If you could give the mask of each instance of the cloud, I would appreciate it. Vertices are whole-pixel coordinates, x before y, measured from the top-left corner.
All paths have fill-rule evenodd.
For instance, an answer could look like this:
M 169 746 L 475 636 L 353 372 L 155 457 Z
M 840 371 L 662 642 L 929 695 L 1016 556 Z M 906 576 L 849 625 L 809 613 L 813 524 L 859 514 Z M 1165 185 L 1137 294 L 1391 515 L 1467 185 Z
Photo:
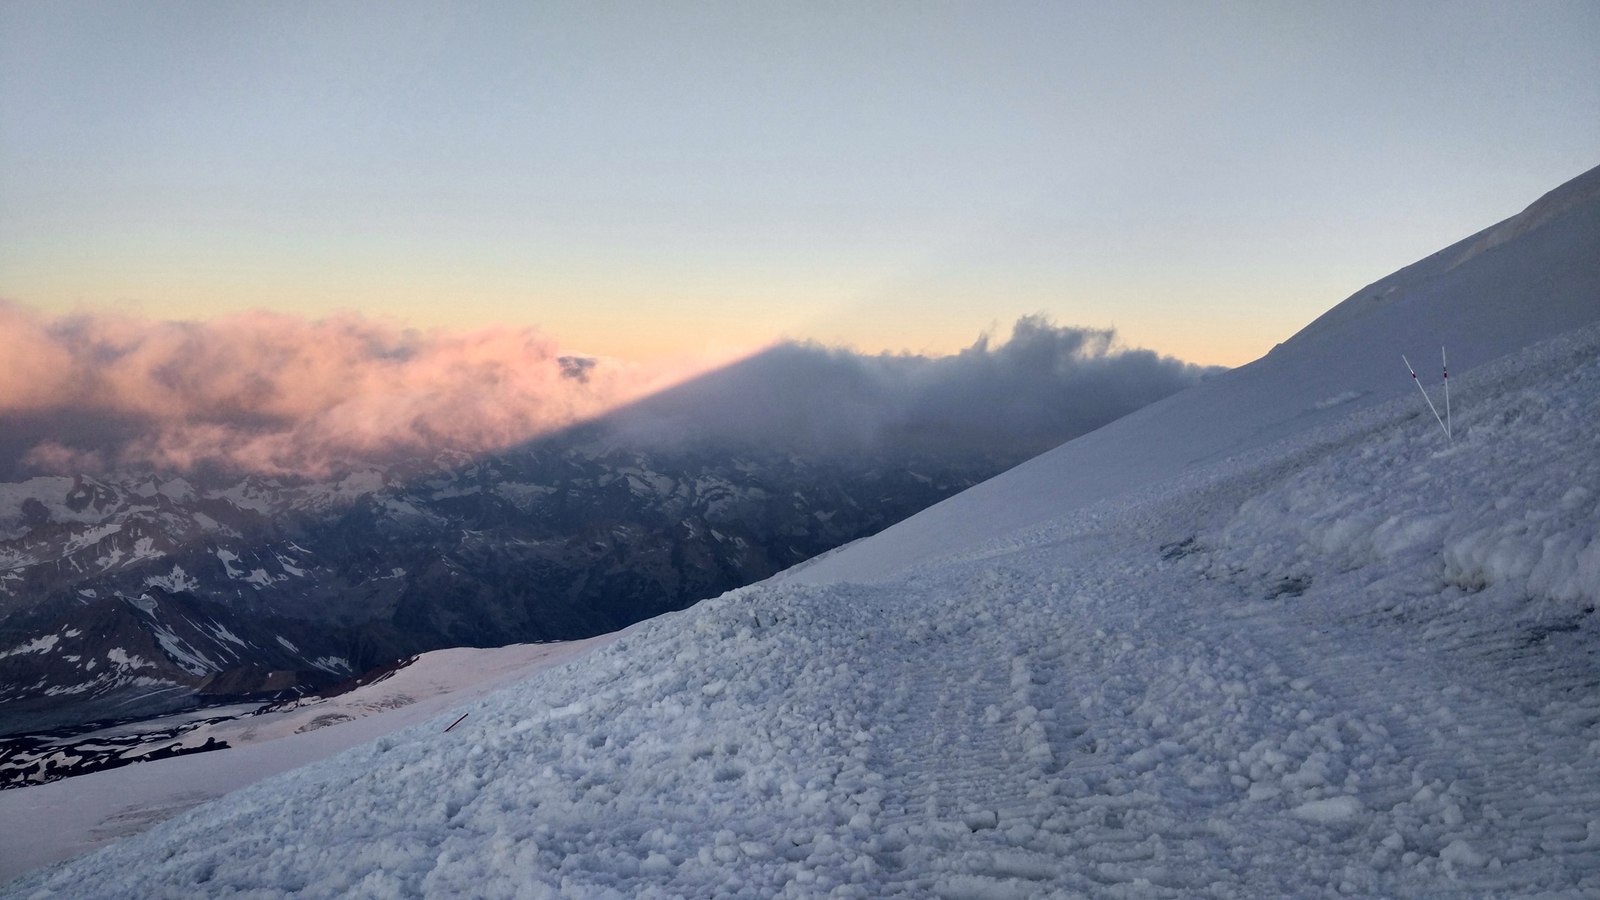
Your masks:
M 15 304 L 0 304 L 0 469 L 35 472 L 99 471 L 121 466 L 184 470 L 207 466 L 261 473 L 317 475 L 348 461 L 379 460 L 451 449 L 475 452 L 505 447 L 597 415 L 684 377 L 682 366 L 642 367 L 563 354 L 549 337 L 532 328 L 492 328 L 468 332 L 418 331 L 350 314 L 318 320 L 254 311 L 205 322 L 164 322 L 110 315 L 47 317 Z
M 642 402 L 609 418 L 620 434 L 639 442 L 778 444 L 815 453 L 898 453 L 979 452 L 1022 459 L 1092 430 L 1142 406 L 1193 385 L 1211 370 L 1148 351 L 1121 348 L 1112 330 L 1057 326 L 1044 316 L 1025 316 L 1017 321 L 1008 340 L 998 344 L 987 334 L 957 354 L 940 357 L 904 354 L 865 355 L 811 343 L 787 343 Z
M 1023 317 L 1003 344 L 986 336 L 954 356 L 870 355 L 809 343 L 787 342 L 715 371 L 683 364 L 646 367 L 565 352 L 534 328 L 420 331 L 348 314 L 317 320 L 255 311 L 204 322 L 167 322 L 112 315 L 48 316 L 0 301 L 0 475 L 94 473 L 120 468 L 204 469 L 318 476 L 348 464 L 430 456 L 442 450 L 492 452 L 596 418 L 612 427 L 614 438 L 649 443 L 736 443 L 820 453 L 979 451 L 1021 459 L 1196 382 L 1203 370 L 1147 351 L 1120 349 L 1111 331 L 1057 327 L 1042 317 Z

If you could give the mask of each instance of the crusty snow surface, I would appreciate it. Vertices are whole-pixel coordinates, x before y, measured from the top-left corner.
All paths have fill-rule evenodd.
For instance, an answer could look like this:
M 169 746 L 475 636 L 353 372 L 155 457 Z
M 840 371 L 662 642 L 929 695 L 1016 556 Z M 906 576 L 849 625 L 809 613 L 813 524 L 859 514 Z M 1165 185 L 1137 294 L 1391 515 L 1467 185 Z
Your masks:
M 173 740 L 173 744 L 195 748 L 214 738 L 227 744 L 229 749 L 135 764 L 40 785 L 0 791 L 0 881 L 109 843 L 258 780 L 322 759 L 400 728 L 426 720 L 539 670 L 563 663 L 617 637 L 608 635 L 586 640 L 482 649 L 454 648 L 422 654 L 416 661 L 379 681 L 333 697 L 304 700 L 295 705 L 252 714 L 261 704 L 232 709 L 237 717 L 203 724 Z M 162 720 L 211 717 L 219 711 L 205 710 Z M 143 721 L 104 732 L 150 727 Z
M 644 624 L 604 648 L 455 711 L 237 792 L 105 849 L 0 887 L 8 896 L 947 897 L 1600 896 L 1600 324 L 1600 169 L 1508 221 L 1360 293 L 1261 361 L 1126 418 L 886 531 L 784 575 Z M 1451 347 L 1454 440 L 1447 442 L 1393 353 L 1435 354 L 1441 332 Z

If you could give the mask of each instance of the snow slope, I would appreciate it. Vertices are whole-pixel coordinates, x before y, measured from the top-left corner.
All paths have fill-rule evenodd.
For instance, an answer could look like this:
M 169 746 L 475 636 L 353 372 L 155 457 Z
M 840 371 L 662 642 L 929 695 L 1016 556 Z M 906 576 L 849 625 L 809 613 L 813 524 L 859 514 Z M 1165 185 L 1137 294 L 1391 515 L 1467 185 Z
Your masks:
M 143 763 L 31 787 L 0 791 L 0 881 L 103 845 L 258 780 L 322 759 L 400 728 L 423 721 L 540 670 L 567 662 L 616 638 L 610 635 L 581 641 L 481 649 L 462 648 L 430 652 L 382 680 L 343 694 L 272 711 L 200 725 L 173 742 L 194 748 L 214 739 L 225 742 L 230 749 Z M 124 727 L 149 729 L 150 722 Z M 189 715 L 217 715 L 217 709 Z
M 443 734 L 458 710 L 231 794 L 134 837 L 0 888 L 8 896 L 76 896 L 888 897 L 1593 896 L 1600 892 L 1600 389 L 1600 246 L 1592 174 L 1553 194 L 1538 217 L 1489 231 L 1359 294 L 1258 363 L 1114 424 L 812 566 L 657 619 L 563 669 L 548 670 L 462 709 L 471 717 Z M 1424 359 L 1441 340 L 1452 348 L 1455 440 L 1447 443 L 1397 364 L 1400 349 Z
M 1069 510 L 1153 484 L 1187 470 L 1342 417 L 1399 395 L 1417 396 L 1400 359 L 1406 353 L 1429 383 L 1438 386 L 1438 348 L 1445 346 L 1457 374 L 1550 336 L 1600 319 L 1600 167 L 1557 188 L 1519 214 L 1360 290 L 1259 360 L 1149 406 L 1018 467 L 1015 477 L 992 479 L 886 530 L 871 542 L 807 566 L 803 578 L 810 582 L 881 577 L 925 560 L 970 548 L 996 534 L 1040 523 Z

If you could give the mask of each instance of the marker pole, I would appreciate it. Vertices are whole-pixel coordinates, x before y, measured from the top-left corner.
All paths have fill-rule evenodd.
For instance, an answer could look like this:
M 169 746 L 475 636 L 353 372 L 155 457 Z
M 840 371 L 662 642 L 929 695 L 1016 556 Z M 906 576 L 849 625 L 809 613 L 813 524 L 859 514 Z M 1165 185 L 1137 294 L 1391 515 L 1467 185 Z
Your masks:
M 1445 353 L 1445 348 L 1441 345 L 1441 358 L 1443 374 L 1444 393 L 1446 408 L 1446 417 L 1445 421 L 1447 438 L 1453 439 L 1453 422 L 1451 418 L 1450 407 L 1448 373 L 1448 368 L 1447 359 Z
M 1406 366 L 1414 382 L 1423 396 L 1429 408 L 1433 413 L 1440 426 L 1442 431 L 1446 434 L 1448 440 L 1450 436 L 1449 431 L 1433 403 L 1420 383 L 1414 370 L 1404 355 L 1402 353 L 1402 359 Z

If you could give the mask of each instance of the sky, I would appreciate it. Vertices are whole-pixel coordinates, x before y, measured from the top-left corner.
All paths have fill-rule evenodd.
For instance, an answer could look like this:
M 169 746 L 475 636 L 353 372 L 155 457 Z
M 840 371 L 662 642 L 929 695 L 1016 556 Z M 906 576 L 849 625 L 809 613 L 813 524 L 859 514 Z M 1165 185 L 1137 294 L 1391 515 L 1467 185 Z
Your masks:
M 876 352 L 950 353 L 1021 316 L 1041 313 L 1064 325 L 1115 329 L 1120 342 L 1203 364 L 1238 365 L 1256 357 L 1365 284 L 1509 215 L 1600 161 L 1600 2 L 1166 3 L 238 3 L 13 1 L 0 5 L 0 298 L 38 313 L 200 320 L 255 310 L 313 320 L 352 313 L 424 329 L 534 328 L 573 352 L 639 361 L 730 355 L 789 337 Z

